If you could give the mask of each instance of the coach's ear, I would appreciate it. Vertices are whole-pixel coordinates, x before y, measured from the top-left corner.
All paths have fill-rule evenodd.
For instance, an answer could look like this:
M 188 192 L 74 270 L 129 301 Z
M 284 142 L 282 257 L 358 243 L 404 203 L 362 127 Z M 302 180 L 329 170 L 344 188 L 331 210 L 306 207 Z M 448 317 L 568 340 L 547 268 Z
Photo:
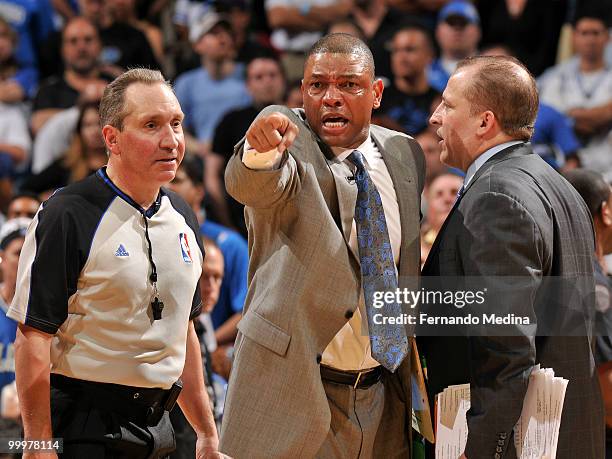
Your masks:
M 111 154 L 119 154 L 118 141 L 118 135 L 119 131 L 116 127 L 106 124 L 102 129 L 102 133 L 107 150 Z
M 373 82 L 372 86 L 373 96 L 374 94 L 373 107 L 374 109 L 378 109 L 380 106 L 382 98 L 382 96 L 384 88 L 384 84 L 382 80 L 381 79 L 377 79 Z
M 479 137 L 484 138 L 490 138 L 495 136 L 501 128 L 499 124 L 498 120 L 494 113 L 490 110 L 486 110 L 479 114 L 479 125 L 476 132 Z

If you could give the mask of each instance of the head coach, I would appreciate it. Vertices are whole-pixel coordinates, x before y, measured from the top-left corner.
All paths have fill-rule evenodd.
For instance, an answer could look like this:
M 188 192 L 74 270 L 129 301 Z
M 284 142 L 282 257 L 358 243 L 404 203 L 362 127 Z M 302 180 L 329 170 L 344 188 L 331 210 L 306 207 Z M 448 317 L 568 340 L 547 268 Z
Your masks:
M 249 285 L 244 316 L 239 325 L 234 365 L 230 379 L 221 436 L 221 451 L 237 458 L 336 457 L 409 457 L 411 420 L 409 332 L 403 325 L 381 325 L 374 315 L 397 316 L 403 311 L 397 302 L 388 302 L 378 309 L 373 304 L 374 294 L 384 289 L 394 290 L 419 275 L 419 207 L 424 178 L 424 153 L 412 137 L 370 124 L 372 110 L 379 107 L 384 85 L 375 75 L 372 53 L 363 42 L 347 34 L 330 34 L 315 44 L 308 53 L 302 84 L 304 110 L 275 106 L 264 109 L 246 132 L 246 143 L 240 143 L 226 170 L 226 187 L 233 197 L 245 205 L 250 250 Z

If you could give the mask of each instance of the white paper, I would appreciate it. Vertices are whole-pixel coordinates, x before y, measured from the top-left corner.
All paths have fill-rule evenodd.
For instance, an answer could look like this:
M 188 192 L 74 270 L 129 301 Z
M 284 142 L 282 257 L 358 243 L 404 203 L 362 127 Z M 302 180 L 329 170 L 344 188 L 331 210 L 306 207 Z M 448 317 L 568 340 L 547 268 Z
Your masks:
M 521 416 L 515 427 L 515 444 L 518 459 L 528 459 L 555 458 L 564 399 L 568 380 L 555 376 L 553 369 L 541 369 L 537 368 L 532 371 L 529 381 L 529 386 L 524 401 Z
M 524 399 L 521 415 L 514 428 L 514 440 L 518 459 L 555 459 L 561 418 L 566 390 L 569 381 L 560 377 L 556 377 L 553 369 L 542 369 L 538 364 L 531 372 L 528 388 Z M 464 452 L 468 433 L 466 414 L 470 406 L 470 384 L 450 386 L 437 396 L 436 431 L 436 459 L 456 459 Z
M 436 445 L 436 458 L 445 459 L 456 459 L 464 453 L 468 432 L 466 414 L 470 406 L 470 386 L 468 384 L 447 387 L 438 397 L 437 410 L 436 416 L 437 422 Z

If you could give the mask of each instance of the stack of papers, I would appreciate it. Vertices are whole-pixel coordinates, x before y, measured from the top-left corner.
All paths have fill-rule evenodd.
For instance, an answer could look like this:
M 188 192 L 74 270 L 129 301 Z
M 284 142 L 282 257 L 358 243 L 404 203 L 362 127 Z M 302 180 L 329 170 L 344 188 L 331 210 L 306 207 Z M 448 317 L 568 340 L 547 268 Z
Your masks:
M 556 452 L 562 411 L 568 380 L 555 376 L 553 369 L 541 369 L 538 364 L 530 375 L 528 390 L 524 399 L 521 417 L 514 428 L 517 458 L 524 459 L 556 458 Z
M 450 386 L 437 396 L 436 416 L 437 422 L 435 450 L 435 455 L 436 459 L 457 459 L 463 454 L 467 440 L 468 430 L 466 414 L 470 407 L 470 384 L 468 384 Z
M 563 406 L 568 380 L 555 376 L 553 369 L 541 369 L 538 364 L 532 371 L 520 418 L 514 428 L 514 440 L 518 459 L 551 459 L 556 457 L 559 430 Z M 436 415 L 436 459 L 456 459 L 464 453 L 468 432 L 466 414 L 470 406 L 470 384 L 450 386 L 437 396 Z

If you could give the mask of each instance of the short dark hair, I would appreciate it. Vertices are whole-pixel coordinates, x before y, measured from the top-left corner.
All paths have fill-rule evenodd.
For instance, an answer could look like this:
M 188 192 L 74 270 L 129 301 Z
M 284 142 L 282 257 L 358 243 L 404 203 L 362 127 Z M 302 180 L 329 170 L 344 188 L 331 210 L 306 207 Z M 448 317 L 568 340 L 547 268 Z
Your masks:
M 394 40 L 397 35 L 403 32 L 417 32 L 422 34 L 426 40 L 426 43 L 433 56 L 436 52 L 435 42 L 429 29 L 424 25 L 420 22 L 416 21 L 406 21 L 392 34 L 392 40 Z M 389 41 L 388 46 L 390 52 L 391 50 L 391 44 Z
M 123 128 L 123 122 L 128 113 L 126 113 L 125 94 L 129 86 L 138 83 L 148 85 L 161 84 L 167 86 L 172 92 L 173 89 L 169 82 L 165 80 L 161 72 L 157 70 L 153 70 L 145 68 L 133 68 L 123 73 L 105 87 L 100 104 L 100 122 L 101 126 L 110 125 L 120 130 Z
M 579 22 L 584 19 L 590 19 L 600 21 L 605 29 L 611 28 L 610 12 L 606 10 L 605 6 L 601 5 L 596 5 L 592 2 L 590 2 L 594 4 L 589 4 L 578 8 L 572 22 L 572 26 L 575 28 L 578 23 Z
M 195 185 L 204 185 L 204 167 L 203 162 L 200 157 L 192 154 L 186 154 L 178 168 L 178 169 L 183 170 L 189 179 Z
M 256 54 L 249 59 L 246 64 L 245 69 L 245 79 L 248 80 L 249 76 L 250 67 L 253 62 L 260 59 L 272 61 L 276 64 L 284 80 L 286 77 L 285 70 L 281 62 L 276 55 L 272 52 L 263 52 L 263 51 Z
M 497 56 L 475 56 L 460 61 L 454 73 L 456 73 L 468 67 L 477 67 L 473 78 L 468 83 L 465 96 L 472 104 L 472 114 L 486 110 L 493 111 L 503 131 L 508 135 L 514 138 L 526 141 L 530 139 L 533 134 L 539 103 L 539 99 L 535 79 L 526 67 L 517 59 L 513 57 Z
M 362 57 L 367 67 L 370 71 L 372 79 L 374 79 L 375 71 L 374 59 L 371 51 L 367 45 L 360 39 L 349 34 L 343 33 L 333 33 L 324 36 L 317 41 L 310 49 L 307 54 L 306 62 L 313 56 L 320 54 L 356 54 Z
M 429 178 L 428 182 L 430 186 L 433 182 L 442 177 L 447 176 L 453 176 L 458 178 L 463 181 L 464 177 L 455 171 L 457 170 L 455 169 L 448 168 L 446 169 L 435 173 Z
M 566 172 L 563 176 L 573 185 L 585 202 L 593 218 L 599 214 L 603 202 L 607 202 L 611 194 L 610 186 L 601 174 L 594 171 L 583 169 L 577 169 Z
M 18 199 L 24 198 L 28 198 L 36 201 L 40 204 L 42 202 L 38 194 L 35 193 L 31 191 L 23 190 L 17 193 L 13 194 L 11 198 L 10 197 L 9 205 Z

